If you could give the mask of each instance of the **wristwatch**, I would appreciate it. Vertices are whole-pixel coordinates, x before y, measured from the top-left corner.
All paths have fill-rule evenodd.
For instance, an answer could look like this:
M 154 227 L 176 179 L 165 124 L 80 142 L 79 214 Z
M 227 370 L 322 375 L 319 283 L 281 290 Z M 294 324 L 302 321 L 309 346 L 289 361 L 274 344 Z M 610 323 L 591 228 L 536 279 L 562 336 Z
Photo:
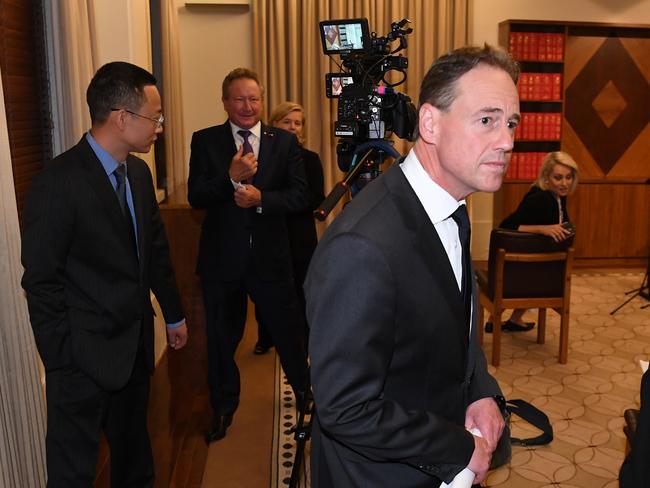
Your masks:
M 499 395 L 496 395 L 492 397 L 496 403 L 499 409 L 504 416 L 508 413 L 507 410 L 506 400 L 503 396 Z

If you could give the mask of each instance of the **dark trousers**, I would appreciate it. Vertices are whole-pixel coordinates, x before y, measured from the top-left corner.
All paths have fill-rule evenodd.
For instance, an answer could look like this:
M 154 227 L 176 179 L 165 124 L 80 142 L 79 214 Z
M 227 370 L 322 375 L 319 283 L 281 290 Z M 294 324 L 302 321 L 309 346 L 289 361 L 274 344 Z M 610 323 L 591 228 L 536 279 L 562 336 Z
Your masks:
M 108 392 L 98 386 L 78 368 L 71 366 L 52 371 L 46 375 L 47 422 L 46 452 L 48 477 L 47 488 L 92 488 L 96 474 L 96 467 L 101 430 L 104 431 L 110 449 L 111 483 L 112 488 L 135 488 L 152 487 L 154 476 L 153 461 L 147 428 L 147 411 L 150 381 L 150 374 L 146 367 L 143 353 L 140 347 L 131 377 L 125 387 L 118 391 Z
M 292 279 L 288 278 L 274 281 L 262 281 L 252 269 L 243 280 L 234 282 L 222 282 L 204 276 L 202 281 L 206 314 L 208 363 L 208 379 L 211 404 L 215 415 L 228 415 L 234 413 L 239 403 L 240 387 L 240 377 L 238 368 L 234 358 L 236 349 L 242 338 L 247 315 L 247 298 L 249 294 L 255 305 L 257 314 L 265 325 L 275 346 L 287 378 L 294 391 L 303 391 L 307 388 L 308 378 L 306 355 L 302 336 L 303 322 L 296 298 Z
M 311 255 L 305 259 L 295 259 L 292 263 L 293 274 L 295 291 L 299 309 L 302 315 L 303 325 L 302 337 L 305 349 L 307 349 L 309 329 L 306 319 L 306 301 L 303 286 L 309 266 Z M 258 344 L 269 347 L 273 345 L 271 337 L 260 316 L 256 310 L 256 320 L 258 324 Z

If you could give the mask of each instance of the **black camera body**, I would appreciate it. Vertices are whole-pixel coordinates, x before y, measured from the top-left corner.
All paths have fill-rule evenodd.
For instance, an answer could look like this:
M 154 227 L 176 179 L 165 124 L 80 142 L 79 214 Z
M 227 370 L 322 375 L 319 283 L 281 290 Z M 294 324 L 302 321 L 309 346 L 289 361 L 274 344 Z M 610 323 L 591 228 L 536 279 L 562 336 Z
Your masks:
M 416 119 L 416 110 L 409 97 L 392 89 L 405 82 L 408 59 L 395 53 L 407 47 L 406 35 L 412 32 L 412 28 L 404 28 L 410 22 L 406 19 L 392 23 L 390 33 L 382 37 L 369 32 L 367 18 L 323 21 L 319 24 L 324 54 L 341 56 L 341 73 L 326 73 L 326 92 L 328 97 L 338 97 L 338 117 L 334 126 L 334 134 L 341 139 L 337 152 L 339 156 L 339 166 L 344 172 L 349 170 L 351 159 L 351 148 L 370 140 L 385 139 L 391 132 L 403 139 L 412 140 Z M 404 75 L 397 82 L 391 83 L 386 80 L 387 73 L 396 71 Z M 399 44 L 394 50 L 390 47 L 396 40 Z
M 338 167 L 346 174 L 344 180 L 336 184 L 327 197 L 314 212 L 315 219 L 324 220 L 342 197 L 349 191 L 352 196 L 381 173 L 381 166 L 386 157 L 399 158 L 400 154 L 393 148 L 393 141 L 388 138 L 391 133 L 403 139 L 412 140 L 416 122 L 416 109 L 409 97 L 394 90 L 394 87 L 406 82 L 408 58 L 394 54 L 407 47 L 406 36 L 412 32 L 412 28 L 404 27 L 410 22 L 407 18 L 391 24 L 391 32 L 380 38 L 374 32 L 370 33 L 367 18 L 321 21 L 319 27 L 324 54 L 341 56 L 340 73 L 327 73 L 325 77 L 326 93 L 329 98 L 338 98 L 337 120 L 334 125 L 334 134 L 340 138 L 337 145 Z M 391 72 L 401 73 L 402 77 L 396 82 L 390 82 L 385 76 Z M 390 48 L 394 42 L 400 42 L 395 49 Z

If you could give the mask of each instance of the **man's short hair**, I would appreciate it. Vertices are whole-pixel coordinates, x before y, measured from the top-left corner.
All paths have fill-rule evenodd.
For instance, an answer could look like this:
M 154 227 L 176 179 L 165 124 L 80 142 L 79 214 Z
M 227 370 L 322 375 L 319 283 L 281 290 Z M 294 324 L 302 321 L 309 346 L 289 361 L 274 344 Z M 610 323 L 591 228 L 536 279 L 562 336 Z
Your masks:
M 236 68 L 226 75 L 223 81 L 222 86 L 222 99 L 227 101 L 229 92 L 229 88 L 232 82 L 238 79 L 245 78 L 250 79 L 255 81 L 260 88 L 260 90 L 263 96 L 264 91 L 262 86 L 259 80 L 257 73 L 247 68 Z
M 507 52 L 484 43 L 483 47 L 468 46 L 456 49 L 442 56 L 435 61 L 424 77 L 421 84 L 418 111 L 426 102 L 443 111 L 447 111 L 457 96 L 456 88 L 458 80 L 465 74 L 481 64 L 491 66 L 505 71 L 512 79 L 516 85 L 520 71 L 518 64 Z M 416 137 L 418 132 L 416 127 Z
M 112 62 L 104 65 L 97 70 L 88 87 L 86 94 L 86 98 L 89 108 L 92 123 L 104 123 L 108 118 L 112 108 L 123 108 L 137 112 L 145 101 L 144 86 L 156 85 L 157 80 L 150 72 L 133 64 L 125 62 Z

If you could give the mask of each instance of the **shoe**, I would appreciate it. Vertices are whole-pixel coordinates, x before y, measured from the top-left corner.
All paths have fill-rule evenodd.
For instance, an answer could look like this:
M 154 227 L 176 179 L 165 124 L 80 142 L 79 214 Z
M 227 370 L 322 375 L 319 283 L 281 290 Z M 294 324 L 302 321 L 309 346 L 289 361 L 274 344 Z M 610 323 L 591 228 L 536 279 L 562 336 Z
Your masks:
M 254 347 L 253 353 L 256 355 L 261 355 L 265 354 L 269 351 L 272 346 L 264 344 L 257 342 Z
M 206 432 L 204 437 L 206 444 L 219 440 L 225 437 L 227 429 L 232 423 L 233 415 L 220 415 L 214 417 L 212 424 L 209 430 Z
M 536 322 L 525 322 L 525 325 L 519 324 L 510 320 L 508 320 L 502 324 L 501 331 L 519 332 L 528 331 L 534 328 Z M 493 326 L 492 322 L 487 322 L 485 325 L 485 333 L 493 333 Z

